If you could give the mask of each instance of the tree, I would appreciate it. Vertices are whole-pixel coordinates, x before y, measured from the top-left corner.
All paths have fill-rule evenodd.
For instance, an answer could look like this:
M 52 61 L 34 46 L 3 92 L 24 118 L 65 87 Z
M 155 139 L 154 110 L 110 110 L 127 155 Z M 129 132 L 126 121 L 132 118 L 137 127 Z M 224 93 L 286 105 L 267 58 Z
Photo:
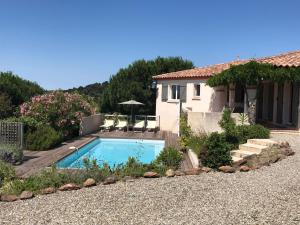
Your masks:
M 3 107 L 1 111 L 1 114 L 5 116 L 5 117 L 10 116 L 13 114 L 13 109 L 17 109 L 17 107 L 21 104 L 26 101 L 29 101 L 31 97 L 44 93 L 44 89 L 42 88 L 37 84 L 21 78 L 11 72 L 0 72 L 0 92 L 2 96 L 2 105 L 4 100 L 5 101 L 7 111 L 5 113 Z
M 3 119 L 11 115 L 12 115 L 13 109 L 13 108 L 10 97 L 6 94 L 4 93 L 0 93 L 0 119 Z
M 102 83 L 95 83 L 82 87 L 84 86 L 77 87 L 79 88 L 74 88 L 66 90 L 65 92 L 73 93 L 77 93 L 81 95 L 86 97 L 89 102 L 92 103 L 92 102 L 96 104 L 95 107 L 96 105 L 97 111 L 98 109 L 99 111 L 102 100 L 103 93 L 108 84 L 108 82 L 106 81 Z
M 136 113 L 147 114 L 154 114 L 155 110 L 156 93 L 156 89 L 152 87 L 153 80 L 152 76 L 165 73 L 194 68 L 192 61 L 184 60 L 180 57 L 171 57 L 165 58 L 159 57 L 153 60 L 138 60 L 131 64 L 126 68 L 122 68 L 115 75 L 111 77 L 108 85 L 103 93 L 101 105 L 101 112 L 114 112 L 129 113 L 129 107 L 119 105 L 118 103 L 132 99 L 139 101 L 145 104 L 145 106 L 139 107 L 136 108 Z

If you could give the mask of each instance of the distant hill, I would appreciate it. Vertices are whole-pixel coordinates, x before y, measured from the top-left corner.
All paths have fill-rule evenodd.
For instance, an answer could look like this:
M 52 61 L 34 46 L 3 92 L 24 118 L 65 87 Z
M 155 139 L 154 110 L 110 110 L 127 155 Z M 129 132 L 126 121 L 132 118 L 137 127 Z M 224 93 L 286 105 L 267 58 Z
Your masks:
M 85 86 L 81 86 L 77 88 L 74 88 L 66 90 L 64 91 L 71 92 L 76 92 L 82 95 L 87 96 L 92 98 L 92 99 L 96 104 L 98 108 L 99 108 L 101 104 L 101 100 L 103 95 L 103 93 L 108 84 L 107 80 L 106 82 L 100 83 L 95 83 Z

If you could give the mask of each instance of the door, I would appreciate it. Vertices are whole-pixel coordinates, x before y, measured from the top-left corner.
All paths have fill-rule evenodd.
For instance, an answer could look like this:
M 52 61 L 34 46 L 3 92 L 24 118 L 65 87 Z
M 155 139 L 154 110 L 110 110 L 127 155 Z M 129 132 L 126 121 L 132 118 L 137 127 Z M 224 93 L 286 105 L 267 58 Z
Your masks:
M 278 83 L 278 87 L 277 100 L 277 118 L 276 122 L 279 124 L 282 124 L 283 110 L 283 92 L 284 84 L 282 83 Z

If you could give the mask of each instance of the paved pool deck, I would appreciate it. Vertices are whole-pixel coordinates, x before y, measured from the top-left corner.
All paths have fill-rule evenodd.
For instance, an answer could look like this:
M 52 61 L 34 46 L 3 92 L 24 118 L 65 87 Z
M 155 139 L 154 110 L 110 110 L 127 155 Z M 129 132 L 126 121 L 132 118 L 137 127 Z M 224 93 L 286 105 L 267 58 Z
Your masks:
M 46 151 L 32 151 L 24 150 L 24 162 L 20 165 L 15 167 L 18 176 L 23 177 L 27 177 L 38 172 L 39 172 L 45 168 L 50 166 L 59 160 L 70 154 L 75 150 L 69 148 L 73 146 L 79 148 L 83 146 L 98 137 L 107 138 L 125 138 L 148 139 L 154 139 L 165 140 L 165 146 L 174 146 L 179 148 L 176 135 L 165 132 L 156 132 L 158 133 L 150 132 L 132 132 L 114 131 L 109 132 L 100 132 L 85 136 L 76 138 L 63 143 L 62 145 L 54 149 Z M 191 162 L 190 162 L 188 157 L 184 154 L 184 160 L 182 164 L 182 169 L 188 169 L 192 168 Z

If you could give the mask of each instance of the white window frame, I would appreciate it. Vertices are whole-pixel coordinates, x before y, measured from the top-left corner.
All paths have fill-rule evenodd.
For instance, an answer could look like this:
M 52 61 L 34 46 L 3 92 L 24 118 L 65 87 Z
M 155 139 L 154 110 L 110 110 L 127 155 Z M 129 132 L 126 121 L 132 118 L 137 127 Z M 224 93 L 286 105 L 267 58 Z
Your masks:
M 180 99 L 180 85 L 178 84 L 170 84 L 169 87 L 168 99 L 171 101 L 179 101 Z M 176 95 L 175 93 L 176 97 L 174 99 L 173 97 L 173 92 L 172 87 L 175 86 L 176 86 Z M 178 94 L 178 88 L 179 90 L 179 97 Z

